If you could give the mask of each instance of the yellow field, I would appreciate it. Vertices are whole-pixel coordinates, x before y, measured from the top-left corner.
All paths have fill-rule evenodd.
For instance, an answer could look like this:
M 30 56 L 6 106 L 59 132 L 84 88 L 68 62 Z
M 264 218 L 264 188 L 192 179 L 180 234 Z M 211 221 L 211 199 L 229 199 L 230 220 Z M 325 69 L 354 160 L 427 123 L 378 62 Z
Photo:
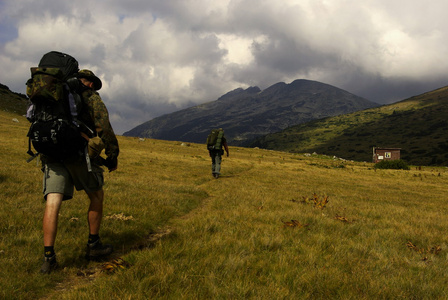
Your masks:
M 375 170 L 371 163 L 348 162 L 336 158 L 316 155 L 293 154 L 255 149 L 230 147 L 230 158 L 223 158 L 222 175 L 217 181 L 211 175 L 210 160 L 204 145 L 146 139 L 119 137 L 121 151 L 118 171 L 105 174 L 106 187 L 105 215 L 101 234 L 103 241 L 114 245 L 117 252 L 106 262 L 87 262 L 82 258 L 88 233 L 86 220 L 87 198 L 82 192 L 75 193 L 75 198 L 62 205 L 56 249 L 61 268 L 47 277 L 39 274 L 43 250 L 41 224 L 44 205 L 41 193 L 41 170 L 36 161 L 26 163 L 28 142 L 26 136 L 29 123 L 24 118 L 1 111 L 0 116 L 0 199 L 0 298 L 11 299 L 295 299 L 443 299 L 448 297 L 448 253 L 446 189 L 448 182 L 447 168 L 423 167 L 409 170 Z

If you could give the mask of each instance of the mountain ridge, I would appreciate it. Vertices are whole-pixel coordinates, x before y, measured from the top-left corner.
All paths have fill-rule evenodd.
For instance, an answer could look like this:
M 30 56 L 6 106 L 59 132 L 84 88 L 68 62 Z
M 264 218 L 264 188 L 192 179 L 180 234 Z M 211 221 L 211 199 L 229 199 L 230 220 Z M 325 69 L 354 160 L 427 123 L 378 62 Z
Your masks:
M 358 161 L 372 161 L 372 147 L 392 147 L 401 149 L 401 158 L 413 165 L 448 165 L 448 122 L 446 118 L 448 111 L 448 85 L 441 88 L 402 100 L 394 103 L 347 114 L 317 120 L 289 127 L 282 131 L 261 137 L 252 142 L 249 146 L 281 151 L 301 153 L 316 153 L 335 156 Z
M 203 143 L 209 131 L 213 128 L 224 128 L 230 145 L 243 146 L 255 138 L 269 133 L 276 132 L 293 125 L 328 116 L 342 114 L 380 105 L 333 86 L 315 81 L 298 79 L 290 83 L 279 82 L 263 90 L 257 87 L 250 87 L 246 89 L 238 88 L 223 95 L 216 100 L 154 118 L 124 133 L 123 135 L 169 140 L 177 140 L 187 142 Z

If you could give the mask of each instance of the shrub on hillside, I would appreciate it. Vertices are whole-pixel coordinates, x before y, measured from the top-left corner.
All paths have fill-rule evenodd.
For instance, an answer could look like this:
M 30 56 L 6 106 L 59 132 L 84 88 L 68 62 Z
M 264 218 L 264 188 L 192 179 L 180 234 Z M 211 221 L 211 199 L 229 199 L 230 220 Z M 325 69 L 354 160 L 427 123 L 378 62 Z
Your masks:
M 410 168 L 407 163 L 403 160 L 399 159 L 401 160 L 384 160 L 380 162 L 375 164 L 374 168 L 377 169 L 397 169 L 410 170 Z

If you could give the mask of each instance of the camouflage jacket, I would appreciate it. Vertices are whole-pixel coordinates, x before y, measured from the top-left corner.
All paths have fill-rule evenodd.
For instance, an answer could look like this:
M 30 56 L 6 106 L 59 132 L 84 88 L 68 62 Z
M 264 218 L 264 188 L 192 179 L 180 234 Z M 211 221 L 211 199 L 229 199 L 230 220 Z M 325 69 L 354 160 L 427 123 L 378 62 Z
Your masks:
M 117 139 L 110 123 L 108 111 L 99 94 L 95 91 L 91 89 L 85 89 L 81 94 L 83 101 L 83 106 L 79 115 L 78 118 L 81 121 L 87 126 L 94 131 L 93 136 L 97 136 L 101 138 L 105 146 L 105 153 L 108 159 L 115 160 L 119 154 L 119 147 Z

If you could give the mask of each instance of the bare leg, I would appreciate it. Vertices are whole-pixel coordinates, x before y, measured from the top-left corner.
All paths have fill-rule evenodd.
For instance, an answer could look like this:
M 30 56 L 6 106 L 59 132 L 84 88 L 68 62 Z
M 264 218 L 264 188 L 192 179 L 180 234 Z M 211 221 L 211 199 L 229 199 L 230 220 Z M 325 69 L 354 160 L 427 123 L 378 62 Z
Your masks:
M 91 240 L 92 235 L 98 235 L 100 230 L 103 212 L 103 206 L 104 192 L 101 188 L 101 190 L 94 192 L 88 194 L 90 200 L 90 204 L 88 214 L 89 232 L 90 230 L 89 240 L 86 253 L 86 258 L 90 260 L 96 260 L 108 255 L 113 252 L 113 245 L 108 245 L 102 244 L 98 238 L 96 241 Z M 96 237 L 99 238 L 99 236 Z
M 90 200 L 90 204 L 88 212 L 88 221 L 90 234 L 95 235 L 99 234 L 101 222 L 102 220 L 103 210 L 103 206 L 104 192 L 102 188 L 101 190 L 93 192 L 87 194 Z
M 63 197 L 63 194 L 55 193 L 51 193 L 47 195 L 46 201 L 46 205 L 43 220 L 44 245 L 45 246 L 54 246 L 55 241 L 57 232 L 58 221 L 58 217 Z

